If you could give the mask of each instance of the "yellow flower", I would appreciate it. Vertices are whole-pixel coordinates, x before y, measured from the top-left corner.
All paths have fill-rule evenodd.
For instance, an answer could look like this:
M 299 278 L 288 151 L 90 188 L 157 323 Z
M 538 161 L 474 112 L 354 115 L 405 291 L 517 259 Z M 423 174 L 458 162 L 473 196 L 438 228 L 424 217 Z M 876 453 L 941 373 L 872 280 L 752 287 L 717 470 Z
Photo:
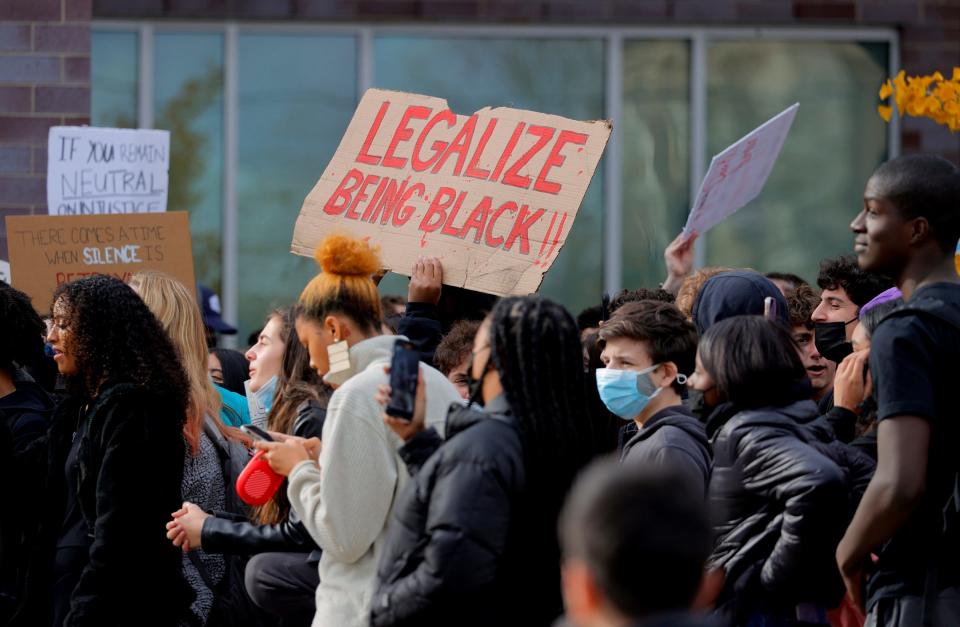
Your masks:
M 890 122 L 892 115 L 892 107 L 882 105 L 878 105 L 877 109 L 879 114 L 884 121 Z
M 904 70 L 882 84 L 878 93 L 881 100 L 888 100 L 892 95 L 893 103 L 878 105 L 877 112 L 888 123 L 892 117 L 894 102 L 900 116 L 909 115 L 916 117 L 926 117 L 955 131 L 960 130 L 960 67 L 953 67 L 950 81 L 946 80 L 941 72 L 935 72 L 927 76 L 907 76 Z

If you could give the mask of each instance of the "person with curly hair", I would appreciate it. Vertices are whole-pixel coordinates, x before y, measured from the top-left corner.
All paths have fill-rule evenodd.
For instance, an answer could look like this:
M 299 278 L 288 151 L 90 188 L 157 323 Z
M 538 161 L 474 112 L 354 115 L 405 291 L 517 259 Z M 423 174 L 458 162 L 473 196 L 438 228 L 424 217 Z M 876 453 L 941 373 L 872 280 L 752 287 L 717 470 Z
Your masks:
M 54 403 L 47 393 L 24 372 L 24 368 L 35 364 L 44 357 L 43 337 L 45 325 L 32 306 L 30 297 L 0 280 L 0 322 L 4 335 L 0 347 L 0 420 L 11 435 L 15 452 L 22 452 L 30 443 L 46 434 Z M 18 574 L 24 565 L 25 555 L 23 548 L 24 534 L 29 530 L 20 516 L 7 515 L 0 518 L 0 624 L 6 624 L 22 583 Z M 40 495 L 22 490 L 21 482 L 10 482 L 12 494 L 8 494 L 9 501 L 20 503 L 33 510 Z
M 480 325 L 480 321 L 462 320 L 455 323 L 443 338 L 435 351 L 434 362 L 436 366 L 457 388 L 464 400 L 469 399 L 469 370 L 473 340 Z
M 832 392 L 837 364 L 823 357 L 817 347 L 814 322 L 811 318 L 813 311 L 820 305 L 820 298 L 811 286 L 804 283 L 795 288 L 787 290 L 784 294 L 786 299 L 792 336 L 797 345 L 813 391 L 813 400 L 818 402 Z
M 321 241 L 315 254 L 322 271 L 309 282 L 300 296 L 296 328 L 300 343 L 307 348 L 311 367 L 333 388 L 322 432 L 322 449 L 316 439 L 305 440 L 277 433 L 282 442 L 256 442 L 275 471 L 288 477 L 287 493 L 293 510 L 323 551 L 319 566 L 319 585 L 316 591 L 315 627 L 367 627 L 376 573 L 376 564 L 385 544 L 386 526 L 397 496 L 410 477 L 397 450 L 402 443 L 382 419 L 382 411 L 375 397 L 379 385 L 388 382 L 387 367 L 399 336 L 381 336 L 381 302 L 372 275 L 382 268 L 378 252 L 363 240 L 334 234 Z M 438 371 L 422 362 L 420 367 L 430 393 L 426 422 L 441 428 L 451 402 L 463 403 L 455 387 Z
M 173 343 L 147 306 L 129 286 L 114 277 L 95 275 L 59 286 L 52 301 L 53 326 L 48 336 L 60 372 L 66 379 L 67 397 L 56 409 L 51 430 L 22 453 L 14 456 L 9 429 L 0 425 L 0 460 L 14 467 L 3 469 L 22 482 L 37 481 L 32 488 L 45 496 L 32 539 L 24 596 L 11 624 L 26 627 L 41 625 L 97 626 L 138 624 L 175 625 L 188 618 L 193 595 L 183 576 L 180 552 L 164 538 L 163 527 L 171 512 L 179 508 L 186 447 L 182 433 L 190 398 L 189 383 Z M 21 515 L 21 507 L 7 509 Z

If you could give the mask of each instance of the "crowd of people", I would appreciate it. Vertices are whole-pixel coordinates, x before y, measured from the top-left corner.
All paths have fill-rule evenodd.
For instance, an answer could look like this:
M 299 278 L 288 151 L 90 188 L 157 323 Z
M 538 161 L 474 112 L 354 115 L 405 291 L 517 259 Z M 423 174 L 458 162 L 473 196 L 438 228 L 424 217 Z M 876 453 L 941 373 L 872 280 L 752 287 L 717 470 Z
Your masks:
M 866 183 L 863 206 L 853 219 L 854 253 L 822 261 L 815 286 L 794 274 L 740 268 L 693 268 L 694 236 L 680 236 L 665 251 L 668 275 L 662 285 L 623 291 L 574 316 L 560 304 L 538 295 L 499 298 L 443 285 L 443 261 L 424 256 L 412 268 L 407 298 L 381 297 L 379 251 L 366 240 L 330 234 L 316 248 L 319 271 L 295 301 L 270 312 L 245 353 L 215 346 L 217 334 L 229 332 L 212 297 L 159 272 L 137 272 L 128 283 L 99 274 L 64 284 L 43 304 L 0 282 L 0 472 L 8 485 L 0 526 L 0 623 L 27 627 L 128 625 L 289 627 L 559 625 L 587 627 L 868 625 L 874 627 L 960 624 L 960 463 L 952 387 L 960 348 L 960 284 L 953 256 L 960 234 L 960 169 L 939 157 L 912 155 L 888 161 Z M 402 348 L 421 362 L 409 416 L 392 412 L 391 359 Z M 267 501 L 251 506 L 236 489 L 252 463 L 266 463 L 284 482 Z

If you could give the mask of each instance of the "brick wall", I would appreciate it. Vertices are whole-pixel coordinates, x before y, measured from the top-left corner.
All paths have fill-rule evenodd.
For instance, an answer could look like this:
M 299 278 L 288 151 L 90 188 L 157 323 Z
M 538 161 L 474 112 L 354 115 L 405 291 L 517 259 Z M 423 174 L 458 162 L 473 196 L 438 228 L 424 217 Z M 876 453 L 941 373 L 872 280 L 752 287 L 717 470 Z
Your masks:
M 90 106 L 90 32 L 91 0 L 1 0 L 0 5 L 0 259 L 7 259 L 5 215 L 46 212 L 46 152 L 48 130 L 51 125 L 89 124 Z
M 755 25 L 856 27 L 861 26 L 897 27 L 901 34 L 902 67 L 912 74 L 946 71 L 960 64 L 960 0 L 93 0 L 95 17 L 137 19 L 141 18 L 275 20 L 364 21 L 542 24 L 564 25 L 577 24 L 652 25 L 703 24 L 715 26 Z M 904 152 L 931 152 L 943 155 L 960 165 L 960 135 L 928 120 L 904 118 L 902 144 Z

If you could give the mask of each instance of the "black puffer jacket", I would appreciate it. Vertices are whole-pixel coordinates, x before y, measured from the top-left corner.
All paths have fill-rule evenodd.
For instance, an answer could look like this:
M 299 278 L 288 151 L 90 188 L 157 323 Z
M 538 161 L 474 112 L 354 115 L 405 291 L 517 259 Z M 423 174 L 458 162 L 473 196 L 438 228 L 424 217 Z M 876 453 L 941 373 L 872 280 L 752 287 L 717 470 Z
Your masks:
M 394 626 L 549 625 L 561 612 L 559 589 L 559 559 L 553 527 L 539 528 L 527 508 L 525 494 L 527 475 L 524 464 L 521 438 L 504 397 L 489 402 L 483 413 L 465 408 L 452 409 L 447 425 L 447 440 L 432 454 L 399 497 L 388 530 L 386 549 L 379 563 L 378 584 L 371 608 L 371 625 Z
M 873 461 L 858 451 L 835 440 L 830 426 L 819 416 L 813 401 L 800 401 L 786 407 L 740 411 L 722 406 L 712 414 L 707 426 L 713 444 L 714 463 L 708 494 L 717 538 L 710 564 L 724 568 L 727 582 L 719 604 L 733 603 L 736 615 L 751 611 L 751 601 L 762 600 L 766 606 L 788 607 L 804 601 L 833 607 L 844 591 L 835 562 L 835 549 L 874 470 Z
M 295 518 L 295 514 L 291 509 L 291 517 L 277 524 L 264 525 L 256 524 L 228 512 L 214 512 L 215 516 L 205 519 L 201 533 L 201 545 L 206 552 L 213 553 L 251 555 L 266 552 L 318 552 L 314 557 L 318 559 L 320 549 L 301 522 Z M 316 401 L 308 401 L 301 406 L 293 426 L 293 435 L 304 438 L 321 437 L 326 409 Z M 228 492 L 235 494 L 232 481 L 228 487 Z
M 141 624 L 173 626 L 187 616 L 193 594 L 181 571 L 181 552 L 166 539 L 163 529 L 172 512 L 180 507 L 185 444 L 182 435 L 182 409 L 172 407 L 164 398 L 127 383 L 106 388 L 83 414 L 83 402 L 68 398 L 57 408 L 48 437 L 37 440 L 28 449 L 11 460 L 17 477 L 36 478 L 45 497 L 32 547 L 25 598 L 12 625 L 34 626 L 50 624 L 52 575 L 55 547 L 65 520 L 66 492 L 64 467 L 79 415 L 89 426 L 80 443 L 78 504 L 91 537 L 89 560 L 72 595 L 71 609 L 65 623 L 71 627 Z M 3 444 L 0 436 L 0 459 L 11 459 Z
M 650 467 L 668 467 L 683 474 L 695 488 L 700 496 L 704 496 L 709 481 L 712 454 L 703 424 L 695 418 L 690 410 L 682 406 L 674 406 L 665 408 L 651 416 L 641 429 L 634 431 L 621 450 L 620 461 L 625 464 L 640 464 Z

